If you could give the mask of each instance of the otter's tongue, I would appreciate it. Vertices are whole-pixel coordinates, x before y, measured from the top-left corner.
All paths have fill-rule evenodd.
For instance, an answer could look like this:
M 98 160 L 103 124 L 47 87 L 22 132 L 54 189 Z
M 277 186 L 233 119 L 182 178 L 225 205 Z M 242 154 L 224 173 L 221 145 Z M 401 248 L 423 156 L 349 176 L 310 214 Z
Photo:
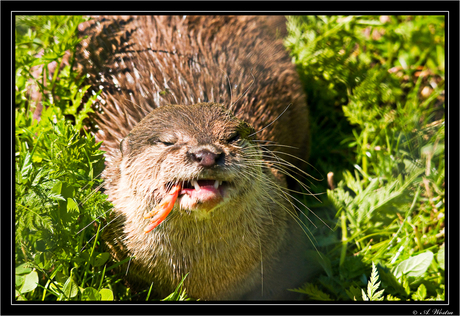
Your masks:
M 211 210 L 223 200 L 223 188 L 219 186 L 222 183 L 217 180 L 194 180 L 190 182 L 190 184 L 183 188 L 180 193 L 182 195 L 180 204 L 184 208 L 192 210 L 193 209 L 199 209 L 207 211 Z
M 206 202 L 211 201 L 217 199 L 222 199 L 222 195 L 219 189 L 218 182 L 215 180 L 200 180 L 196 181 L 192 181 L 193 188 L 183 188 L 180 194 L 186 194 L 190 196 L 190 198 L 199 200 L 201 202 Z

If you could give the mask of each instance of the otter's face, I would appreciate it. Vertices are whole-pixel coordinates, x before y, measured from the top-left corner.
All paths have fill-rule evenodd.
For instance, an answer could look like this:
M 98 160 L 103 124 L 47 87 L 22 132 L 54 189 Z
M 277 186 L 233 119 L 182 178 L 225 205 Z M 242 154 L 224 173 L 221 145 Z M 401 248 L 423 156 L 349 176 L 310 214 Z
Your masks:
M 208 217 L 211 211 L 243 195 L 242 188 L 249 188 L 259 173 L 256 169 L 261 168 L 259 151 L 249 138 L 253 132 L 252 128 L 242 121 L 237 119 L 217 104 L 203 103 L 189 106 L 172 105 L 163 107 L 154 110 L 139 123 L 124 140 L 121 145 L 123 159 L 120 167 L 121 181 L 127 184 L 127 193 L 147 208 L 159 203 L 172 187 L 179 185 L 180 189 L 175 207 L 183 211 L 192 212 L 199 217 Z

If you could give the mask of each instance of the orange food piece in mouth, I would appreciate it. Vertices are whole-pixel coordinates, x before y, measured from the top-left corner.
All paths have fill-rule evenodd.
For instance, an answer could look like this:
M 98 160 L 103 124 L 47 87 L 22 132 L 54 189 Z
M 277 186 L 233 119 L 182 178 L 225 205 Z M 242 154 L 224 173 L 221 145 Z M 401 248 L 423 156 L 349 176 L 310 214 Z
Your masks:
M 151 231 L 156 227 L 166 218 L 173 208 L 176 200 L 181 190 L 181 185 L 174 185 L 171 189 L 158 205 L 150 212 L 143 217 L 146 219 L 153 216 L 151 220 L 149 225 L 144 229 L 144 232 L 147 233 Z

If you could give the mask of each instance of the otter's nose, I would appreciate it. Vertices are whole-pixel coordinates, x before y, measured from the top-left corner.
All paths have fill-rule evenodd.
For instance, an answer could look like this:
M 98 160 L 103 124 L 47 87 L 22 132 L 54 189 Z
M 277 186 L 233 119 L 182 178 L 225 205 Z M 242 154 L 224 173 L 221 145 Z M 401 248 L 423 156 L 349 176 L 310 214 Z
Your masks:
M 208 168 L 213 166 L 222 161 L 224 154 L 222 153 L 214 153 L 207 149 L 201 149 L 195 152 L 190 152 L 190 158 L 193 162 L 197 163 L 202 166 Z

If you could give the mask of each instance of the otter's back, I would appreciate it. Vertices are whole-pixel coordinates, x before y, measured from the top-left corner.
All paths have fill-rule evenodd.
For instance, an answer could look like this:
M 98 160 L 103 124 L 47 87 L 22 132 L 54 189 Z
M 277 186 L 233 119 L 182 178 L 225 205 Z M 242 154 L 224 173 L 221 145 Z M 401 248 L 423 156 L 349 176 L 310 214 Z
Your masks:
M 296 70 L 282 44 L 282 39 L 276 39 L 277 35 L 285 33 L 283 16 L 142 16 L 138 17 L 99 17 L 82 25 L 83 34 L 90 36 L 83 41 L 79 63 L 85 72 L 89 72 L 91 85 L 103 89 L 103 113 L 98 115 L 97 120 L 102 131 L 98 135 L 109 157 L 119 150 L 120 142 L 138 122 L 153 109 L 168 104 L 179 104 L 186 105 L 204 102 L 219 103 L 230 109 L 237 117 L 246 121 L 254 127 L 258 139 L 273 141 L 283 146 L 269 148 L 275 151 L 284 152 L 302 159 L 307 159 L 309 146 L 308 125 L 308 116 L 305 97 Z M 283 154 L 283 158 L 303 168 L 299 160 Z

